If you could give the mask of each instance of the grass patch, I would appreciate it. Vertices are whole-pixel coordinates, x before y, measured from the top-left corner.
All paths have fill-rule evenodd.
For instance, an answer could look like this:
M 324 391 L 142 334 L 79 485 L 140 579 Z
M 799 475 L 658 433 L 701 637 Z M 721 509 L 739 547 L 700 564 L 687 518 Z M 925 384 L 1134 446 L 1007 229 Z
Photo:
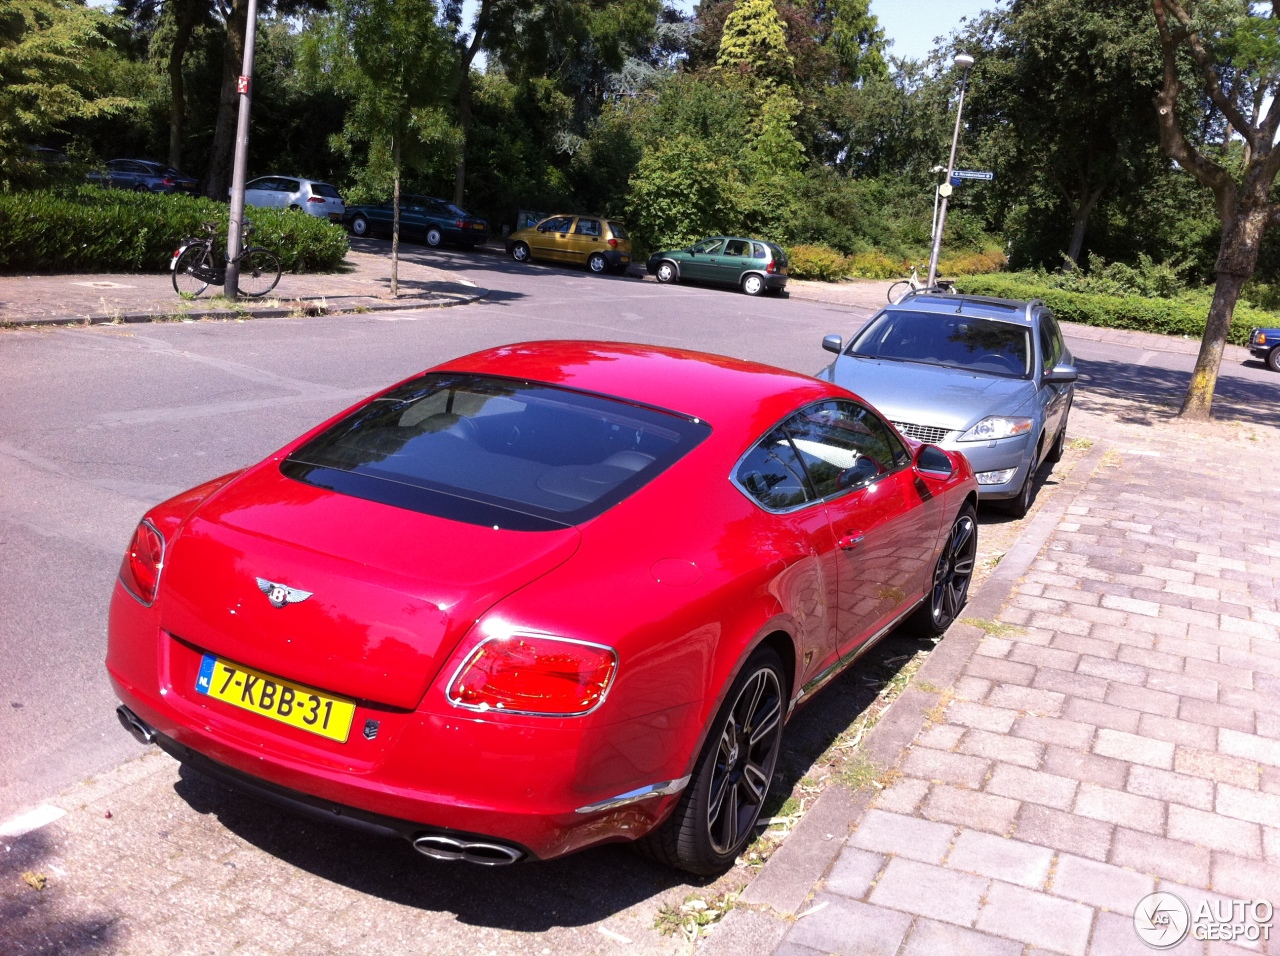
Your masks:
M 720 921 L 735 905 L 739 893 L 730 890 L 707 899 L 692 893 L 678 906 L 668 903 L 662 905 L 654 919 L 654 927 L 664 936 L 680 936 L 691 943 L 708 934 L 716 923 Z
M 1021 633 L 1021 629 L 1013 625 L 997 620 L 991 620 L 979 618 L 963 618 L 960 623 L 971 625 L 980 629 L 992 637 L 1002 638 Z
M 1095 442 L 1091 439 L 1082 437 L 1077 437 L 1069 440 L 1067 444 L 1071 449 L 1086 450 L 1092 448 Z

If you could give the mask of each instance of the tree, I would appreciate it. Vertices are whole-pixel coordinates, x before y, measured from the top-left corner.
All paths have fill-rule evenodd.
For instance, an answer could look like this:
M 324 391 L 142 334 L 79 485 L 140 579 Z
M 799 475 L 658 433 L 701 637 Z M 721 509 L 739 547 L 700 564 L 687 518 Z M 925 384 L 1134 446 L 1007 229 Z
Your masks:
M 103 34 L 110 20 L 102 13 L 74 0 L 9 0 L 0 11 L 0 186 L 6 189 L 34 178 L 37 167 L 28 151 L 28 145 L 39 145 L 44 138 L 70 121 L 118 113 L 132 104 L 128 98 L 111 95 L 102 88 L 94 57 L 109 46 Z
M 436 23 L 437 8 L 432 0 L 340 0 L 333 15 L 323 20 L 318 60 L 322 69 L 331 74 L 335 87 L 351 99 L 343 130 L 335 144 L 346 151 L 359 142 L 370 144 L 369 174 L 390 184 L 393 204 L 391 295 L 398 295 L 398 254 L 402 168 L 421 164 L 436 147 L 450 148 L 455 132 L 443 109 L 451 95 L 452 51 L 447 33 Z
M 1152 0 L 1163 62 L 1163 82 L 1155 101 L 1161 145 L 1165 152 L 1213 193 L 1221 226 L 1214 293 L 1193 374 L 1180 411 L 1181 418 L 1210 419 L 1213 398 L 1227 335 L 1241 289 L 1256 269 L 1262 240 L 1268 229 L 1280 220 L 1280 205 L 1270 199 L 1280 164 L 1280 149 L 1275 148 L 1280 125 L 1280 39 L 1277 29 L 1278 0 L 1266 5 L 1240 0 L 1214 4 L 1185 0 Z M 1204 120 L 1194 112 L 1207 101 L 1228 125 L 1220 144 L 1196 140 Z

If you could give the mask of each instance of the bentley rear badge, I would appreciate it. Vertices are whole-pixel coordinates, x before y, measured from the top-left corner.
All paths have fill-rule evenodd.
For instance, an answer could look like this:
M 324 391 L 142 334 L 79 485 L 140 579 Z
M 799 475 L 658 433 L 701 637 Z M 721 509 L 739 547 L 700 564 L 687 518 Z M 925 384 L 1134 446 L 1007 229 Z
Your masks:
M 293 604 L 301 602 L 312 596 L 313 592 L 305 591 L 289 587 L 285 585 L 260 578 L 255 578 L 257 586 L 268 598 L 273 607 L 282 608 L 287 604 Z

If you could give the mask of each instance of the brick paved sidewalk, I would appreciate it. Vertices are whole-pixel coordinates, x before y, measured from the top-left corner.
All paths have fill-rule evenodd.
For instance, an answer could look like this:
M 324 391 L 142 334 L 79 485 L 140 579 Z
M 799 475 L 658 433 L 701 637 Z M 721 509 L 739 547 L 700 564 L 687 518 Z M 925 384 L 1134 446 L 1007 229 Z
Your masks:
M 936 704 L 884 787 L 857 821 L 827 872 L 782 915 L 801 917 L 784 923 L 765 907 L 732 913 L 715 952 L 775 952 L 782 956 L 826 954 L 1147 954 L 1131 918 L 1138 900 L 1157 889 L 1177 893 L 1195 913 L 1203 900 L 1262 898 L 1280 906 L 1280 519 L 1271 487 L 1280 457 L 1276 431 L 1219 425 L 1196 429 L 1169 423 L 1145 430 L 1112 426 L 1111 445 L 994 621 L 977 621 L 976 654 L 958 662 L 948 687 L 917 684 L 917 692 Z M 1280 952 L 1280 943 L 1207 943 L 1189 938 L 1174 950 L 1179 953 Z M 828 815 L 825 837 L 840 836 L 860 805 L 846 796 L 849 819 Z M 760 900 L 779 852 L 746 896 Z
M 285 274 L 269 296 L 232 303 L 221 297 L 221 288 L 212 286 L 196 299 L 182 300 L 173 290 L 170 273 L 36 275 L 28 276 L 0 276 L 0 325 L 31 325 L 149 321 L 160 318 L 232 318 L 245 315 L 261 317 L 301 314 L 421 308 L 468 303 L 488 293 L 473 283 L 458 280 L 452 273 L 403 258 L 398 267 L 400 297 L 389 298 L 390 256 L 366 242 L 363 249 L 351 249 L 337 272 L 317 274 Z

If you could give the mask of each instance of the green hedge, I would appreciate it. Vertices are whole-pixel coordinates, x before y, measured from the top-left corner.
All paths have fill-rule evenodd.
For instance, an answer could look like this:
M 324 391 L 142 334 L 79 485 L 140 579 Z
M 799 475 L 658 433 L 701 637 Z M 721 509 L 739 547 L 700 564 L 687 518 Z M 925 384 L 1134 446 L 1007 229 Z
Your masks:
M 1060 320 L 1087 325 L 1186 336 L 1197 339 L 1203 338 L 1210 298 L 1202 294 L 1195 298 L 1163 299 L 1134 296 L 1113 296 L 1070 292 L 1038 284 L 1009 275 L 983 275 L 961 278 L 956 281 L 957 290 L 965 293 L 1015 299 L 1042 299 Z M 1275 325 L 1277 320 L 1274 314 L 1240 303 L 1236 306 L 1228 340 L 1237 346 L 1246 344 L 1251 327 Z
M 183 238 L 200 234 L 201 223 L 214 220 L 220 224 L 219 250 L 224 246 L 229 206 L 212 200 L 179 195 L 145 194 L 88 186 L 72 190 L 0 194 L 0 272 L 157 272 L 167 270 L 172 253 Z M 308 272 L 333 270 L 349 249 L 344 229 L 333 223 L 294 211 L 250 207 L 245 214 L 256 226 L 250 241 L 276 252 L 286 272 Z

